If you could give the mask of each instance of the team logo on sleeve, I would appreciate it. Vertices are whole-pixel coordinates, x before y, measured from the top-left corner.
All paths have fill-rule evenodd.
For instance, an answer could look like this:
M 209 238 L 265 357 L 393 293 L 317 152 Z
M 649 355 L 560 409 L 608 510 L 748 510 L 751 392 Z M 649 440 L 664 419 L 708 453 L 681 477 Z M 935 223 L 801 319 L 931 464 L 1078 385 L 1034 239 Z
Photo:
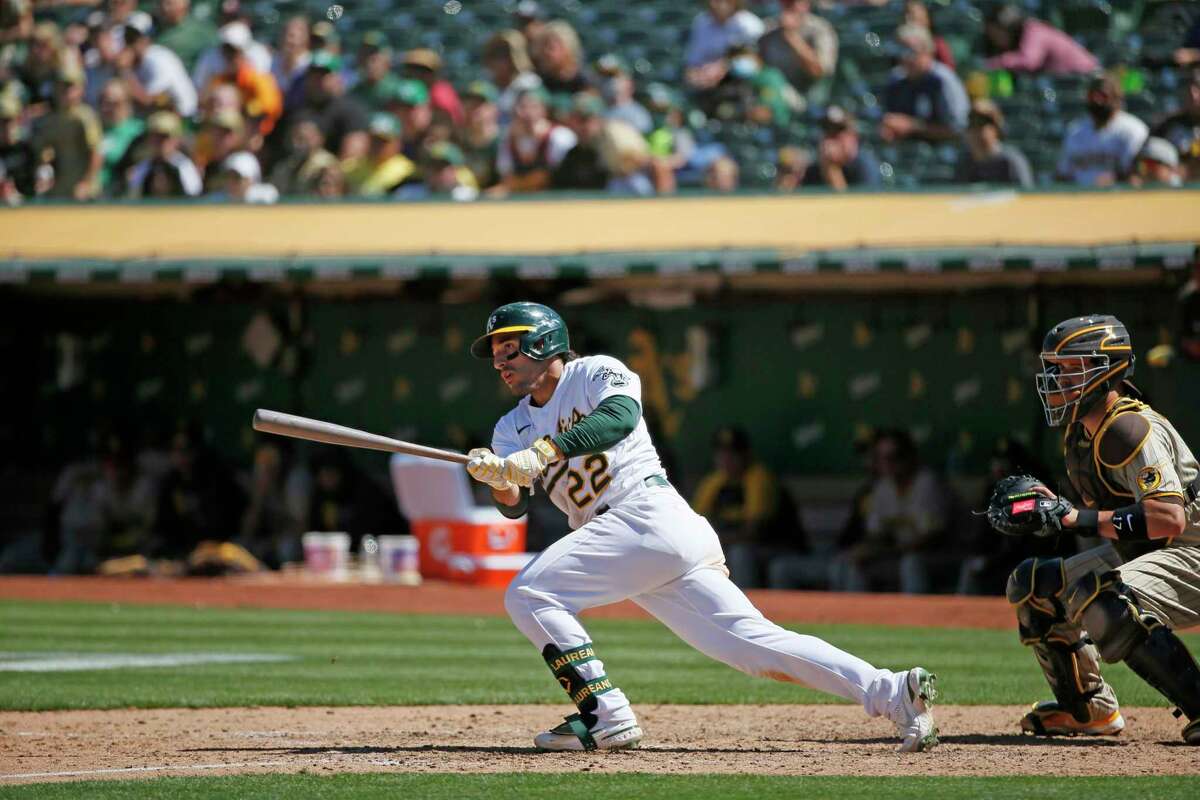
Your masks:
M 606 382 L 615 387 L 622 387 L 628 385 L 630 378 L 628 374 L 608 367 L 603 367 L 595 374 L 595 379 Z
M 1139 489 L 1143 494 L 1147 493 L 1159 487 L 1162 482 L 1162 474 L 1160 469 L 1156 466 L 1148 466 L 1141 469 L 1137 475 L 1136 482 Z

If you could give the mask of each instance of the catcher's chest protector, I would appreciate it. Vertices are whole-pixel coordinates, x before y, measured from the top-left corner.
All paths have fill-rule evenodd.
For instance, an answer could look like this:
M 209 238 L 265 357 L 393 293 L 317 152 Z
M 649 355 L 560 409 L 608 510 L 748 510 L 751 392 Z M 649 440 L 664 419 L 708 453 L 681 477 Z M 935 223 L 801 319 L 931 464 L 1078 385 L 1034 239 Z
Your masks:
M 1135 499 L 1134 493 L 1121 482 L 1116 469 L 1106 466 L 1124 460 L 1120 457 L 1137 445 L 1123 441 L 1125 429 L 1135 426 L 1124 424 L 1133 420 L 1118 419 L 1124 415 L 1139 415 L 1140 411 L 1150 407 L 1130 398 L 1121 398 L 1111 407 L 1098 428 L 1095 438 L 1088 436 L 1081 421 L 1070 426 L 1064 439 L 1064 460 L 1072 486 L 1085 506 L 1099 510 L 1111 510 L 1131 504 Z M 1164 546 L 1164 540 L 1146 542 L 1124 541 L 1111 543 L 1125 561 Z

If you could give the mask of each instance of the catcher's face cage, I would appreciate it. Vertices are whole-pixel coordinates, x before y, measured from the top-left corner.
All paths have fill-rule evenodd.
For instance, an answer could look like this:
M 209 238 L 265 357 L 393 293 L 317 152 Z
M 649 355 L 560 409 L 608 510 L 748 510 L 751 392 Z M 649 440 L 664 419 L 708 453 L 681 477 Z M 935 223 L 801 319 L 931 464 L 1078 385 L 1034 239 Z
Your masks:
M 1079 356 L 1070 357 L 1059 354 L 1043 352 L 1041 356 L 1043 371 L 1036 376 L 1037 392 L 1042 403 L 1047 423 L 1050 427 L 1057 427 L 1068 421 L 1073 421 L 1083 398 L 1103 381 L 1109 370 L 1109 355 Z

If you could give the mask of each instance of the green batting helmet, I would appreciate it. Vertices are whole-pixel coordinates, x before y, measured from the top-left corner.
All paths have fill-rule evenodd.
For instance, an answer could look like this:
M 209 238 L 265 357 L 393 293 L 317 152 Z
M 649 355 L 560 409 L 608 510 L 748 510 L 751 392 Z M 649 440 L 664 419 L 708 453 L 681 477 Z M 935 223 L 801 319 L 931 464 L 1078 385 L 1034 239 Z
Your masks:
M 490 339 L 496 334 L 521 333 L 518 348 L 519 352 L 534 360 L 544 360 L 570 349 L 569 337 L 566 323 L 559 314 L 547 306 L 532 302 L 522 301 L 500 306 L 489 315 L 484 334 L 472 343 L 470 351 L 473 356 L 485 359 L 492 358 Z

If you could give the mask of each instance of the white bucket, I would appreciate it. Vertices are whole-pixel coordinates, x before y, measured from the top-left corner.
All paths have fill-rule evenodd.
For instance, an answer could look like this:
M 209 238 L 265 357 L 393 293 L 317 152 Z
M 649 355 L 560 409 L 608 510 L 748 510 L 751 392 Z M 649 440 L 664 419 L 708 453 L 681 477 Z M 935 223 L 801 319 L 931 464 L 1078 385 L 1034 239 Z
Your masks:
M 379 553 L 379 561 L 383 582 L 411 585 L 419 584 L 421 580 L 418 563 L 420 542 L 414 536 L 404 535 L 382 535 L 378 537 Z
M 307 571 L 314 576 L 328 580 L 343 581 L 347 579 L 350 544 L 350 536 L 344 532 L 308 532 L 301 537 Z

